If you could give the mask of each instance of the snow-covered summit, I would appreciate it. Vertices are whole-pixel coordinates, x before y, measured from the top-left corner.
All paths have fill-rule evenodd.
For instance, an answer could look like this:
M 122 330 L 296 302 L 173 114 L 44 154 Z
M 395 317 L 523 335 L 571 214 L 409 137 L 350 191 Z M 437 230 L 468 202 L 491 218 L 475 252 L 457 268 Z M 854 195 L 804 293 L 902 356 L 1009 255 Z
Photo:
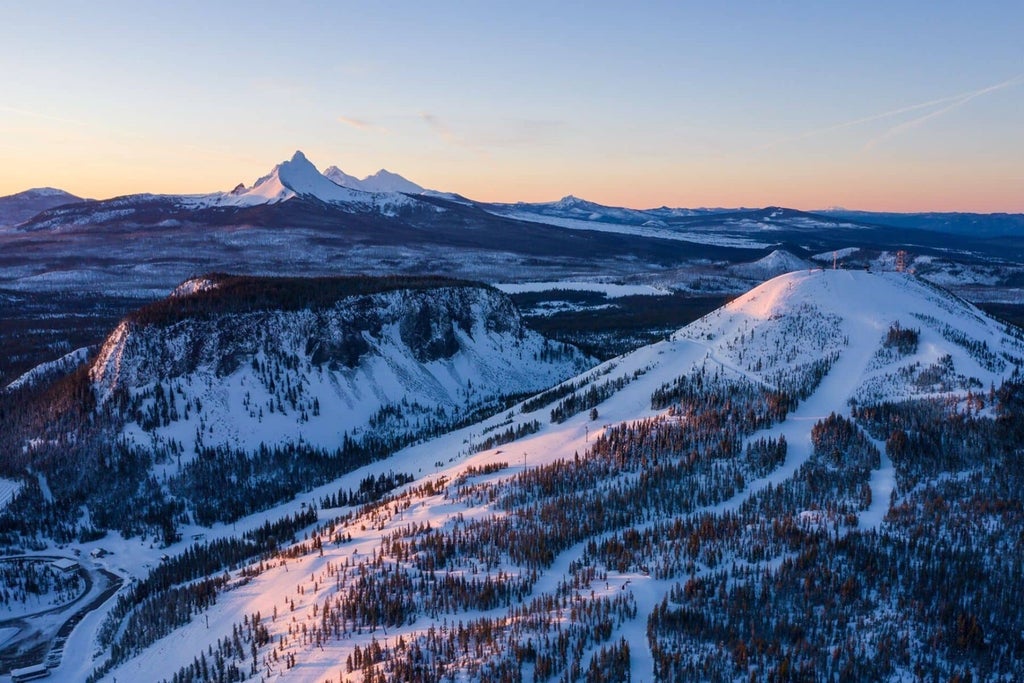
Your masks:
M 373 200 L 364 192 L 342 187 L 324 176 L 305 156 L 301 151 L 296 151 L 292 158 L 277 165 L 271 172 L 257 180 L 253 187 L 244 192 L 225 196 L 223 203 L 244 206 L 281 202 L 298 196 L 311 197 L 329 202 L 360 203 L 369 203 Z
M 61 189 L 50 187 L 40 187 L 30 189 L 12 196 L 33 197 L 50 197 L 71 198 L 78 199 L 75 196 Z
M 84 202 L 83 199 L 67 192 L 53 187 L 42 187 L 31 189 L 11 195 L 0 198 L 0 226 L 12 226 L 27 220 L 41 212 L 61 205 Z
M 381 175 L 384 171 L 361 181 L 333 166 L 321 173 L 302 151 L 296 151 L 290 159 L 277 165 L 267 174 L 257 180 L 251 188 L 237 187 L 229 193 L 222 193 L 182 199 L 200 206 L 246 207 L 280 203 L 297 197 L 316 199 L 323 202 L 342 205 L 360 211 L 378 211 L 385 214 L 393 213 L 397 207 L 406 206 L 415 201 L 404 194 L 414 187 L 420 192 L 422 188 L 394 174 Z M 379 176 L 379 180 L 367 183 Z
M 336 184 L 345 187 L 356 189 L 361 189 L 361 181 L 356 177 L 348 174 L 343 171 L 336 165 L 332 165 L 323 171 L 324 176 Z
M 733 273 L 740 276 L 755 279 L 768 279 L 789 272 L 811 268 L 816 266 L 783 249 L 776 249 L 764 257 L 753 262 L 735 265 L 731 269 Z
M 832 409 L 838 410 L 851 398 L 863 403 L 937 393 L 956 393 L 997 384 L 1012 373 L 1015 365 L 1024 364 L 1024 343 L 1007 332 L 1006 328 L 974 306 L 918 278 L 904 274 L 838 270 L 802 270 L 773 278 L 674 334 L 673 340 L 690 340 L 708 348 L 709 357 L 770 384 L 777 384 L 776 377 L 834 354 L 846 358 L 845 394 L 837 397 Z M 898 340 L 903 329 L 913 341 L 898 352 L 893 347 L 893 329 Z
M 349 188 L 368 192 L 387 193 L 420 194 L 426 192 L 425 188 L 411 181 L 398 174 L 382 169 L 373 174 L 361 179 L 346 173 L 336 166 L 331 165 L 322 174 L 338 185 Z
M 382 192 L 398 192 L 414 194 L 422 193 L 425 188 L 397 174 L 384 169 L 380 169 L 375 173 L 363 179 L 363 188 L 369 191 Z
M 596 208 L 598 205 L 592 202 L 587 201 L 570 194 L 563 197 L 557 201 L 552 203 L 552 208 L 559 209 L 576 209 L 580 208 L 591 209 Z

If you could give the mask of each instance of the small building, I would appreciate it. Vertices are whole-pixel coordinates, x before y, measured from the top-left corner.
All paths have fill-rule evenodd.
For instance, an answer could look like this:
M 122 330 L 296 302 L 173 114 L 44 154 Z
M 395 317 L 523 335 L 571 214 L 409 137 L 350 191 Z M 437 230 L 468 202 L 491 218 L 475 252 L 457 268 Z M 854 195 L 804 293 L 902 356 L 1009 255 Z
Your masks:
M 36 679 L 49 676 L 49 670 L 44 664 L 38 664 L 32 666 L 14 669 L 10 670 L 11 680 L 15 683 Z
M 90 556 L 95 559 L 101 558 L 108 554 L 106 550 L 102 548 L 95 548 L 90 551 Z
M 68 558 L 60 558 L 50 563 L 50 567 L 57 575 L 69 575 L 77 572 L 79 565 L 78 561 Z

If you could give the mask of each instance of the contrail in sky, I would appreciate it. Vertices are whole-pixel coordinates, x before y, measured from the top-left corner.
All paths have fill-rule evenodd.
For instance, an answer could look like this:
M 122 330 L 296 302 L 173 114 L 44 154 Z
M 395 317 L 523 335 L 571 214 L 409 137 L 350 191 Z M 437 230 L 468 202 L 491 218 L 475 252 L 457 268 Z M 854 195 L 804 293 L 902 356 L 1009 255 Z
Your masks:
M 1024 83 L 1024 74 L 991 86 L 957 96 L 948 100 L 944 107 L 913 119 L 899 124 L 889 129 L 877 137 L 867 142 L 864 149 L 869 150 L 881 142 L 907 130 L 914 128 L 927 121 L 938 117 L 986 94 Z
M 23 109 L 0 104 L 0 111 L 12 113 L 33 118 L 80 126 L 86 125 L 83 122 Z
M 769 149 L 788 143 L 884 119 L 919 110 L 945 105 L 942 108 L 891 128 L 880 136 L 868 142 L 865 148 L 870 148 L 879 142 L 900 132 L 943 114 L 985 94 L 1024 83 L 1024 73 L 1014 78 L 977 90 L 906 106 L 876 114 L 812 130 L 763 145 L 760 149 Z

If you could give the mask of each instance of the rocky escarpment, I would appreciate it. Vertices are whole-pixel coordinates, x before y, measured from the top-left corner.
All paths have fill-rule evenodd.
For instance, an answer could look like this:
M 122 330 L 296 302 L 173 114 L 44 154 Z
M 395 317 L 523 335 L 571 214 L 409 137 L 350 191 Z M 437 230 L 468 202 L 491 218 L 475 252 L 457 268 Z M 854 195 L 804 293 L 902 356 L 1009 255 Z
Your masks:
M 268 441 L 301 439 L 327 447 L 337 445 L 346 435 L 374 428 L 394 432 L 398 413 L 406 423 L 411 414 L 457 422 L 461 415 L 496 405 L 502 397 L 543 389 L 583 369 L 588 361 L 573 348 L 551 342 L 526 329 L 507 296 L 485 285 L 432 278 L 400 279 L 336 278 L 316 279 L 204 277 L 180 286 L 173 296 L 122 321 L 103 346 L 90 372 L 101 403 L 120 396 L 129 420 L 144 431 L 179 439 L 198 431 L 206 442 L 251 446 Z M 400 429 L 416 429 L 415 420 Z

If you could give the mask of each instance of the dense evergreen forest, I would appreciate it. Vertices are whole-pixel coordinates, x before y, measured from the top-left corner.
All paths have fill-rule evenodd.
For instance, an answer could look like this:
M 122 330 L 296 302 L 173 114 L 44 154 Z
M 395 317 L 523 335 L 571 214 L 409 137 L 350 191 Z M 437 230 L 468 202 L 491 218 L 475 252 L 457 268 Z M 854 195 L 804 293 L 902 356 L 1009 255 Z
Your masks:
M 1024 627 L 1013 595 L 1024 580 L 1021 567 L 1024 484 L 1017 466 L 1024 422 L 1024 383 L 1009 382 L 971 403 L 928 399 L 858 408 L 852 419 L 833 415 L 819 421 L 812 431 L 813 455 L 794 476 L 720 512 L 685 513 L 731 497 L 744 479 L 772 471 L 785 457 L 786 443 L 761 438 L 740 449 L 744 437 L 783 417 L 797 400 L 705 373 L 666 384 L 651 400 L 671 407 L 665 417 L 610 429 L 571 461 L 559 461 L 495 481 L 475 483 L 474 478 L 504 471 L 508 464 L 471 472 L 447 485 L 414 488 L 363 509 L 361 523 L 380 524 L 417 501 L 443 497 L 472 507 L 486 501 L 503 514 L 461 519 L 437 529 L 412 523 L 386 537 L 380 551 L 363 560 L 344 560 L 310 582 L 335 586 L 318 601 L 317 624 L 291 633 L 269 650 L 257 634 L 267 615 L 248 616 L 237 625 L 238 643 L 226 641 L 176 674 L 173 681 L 195 681 L 222 669 L 224 680 L 244 680 L 294 666 L 303 649 L 362 634 L 439 620 L 470 610 L 502 609 L 501 616 L 447 621 L 419 637 L 375 640 L 353 650 L 340 669 L 355 680 L 449 681 L 465 675 L 482 680 L 619 680 L 629 668 L 630 643 L 610 637 L 623 622 L 643 618 L 660 680 L 812 680 L 885 679 L 895 676 L 949 680 L 1009 680 L 1024 664 L 1019 634 Z M 894 502 L 881 526 L 861 530 L 857 517 L 872 504 L 868 479 L 886 457 L 897 472 Z M 648 574 L 674 586 L 652 612 L 638 616 L 631 592 L 600 590 L 612 576 Z M 586 551 L 557 590 L 532 599 L 532 587 L 563 549 L 586 540 Z

